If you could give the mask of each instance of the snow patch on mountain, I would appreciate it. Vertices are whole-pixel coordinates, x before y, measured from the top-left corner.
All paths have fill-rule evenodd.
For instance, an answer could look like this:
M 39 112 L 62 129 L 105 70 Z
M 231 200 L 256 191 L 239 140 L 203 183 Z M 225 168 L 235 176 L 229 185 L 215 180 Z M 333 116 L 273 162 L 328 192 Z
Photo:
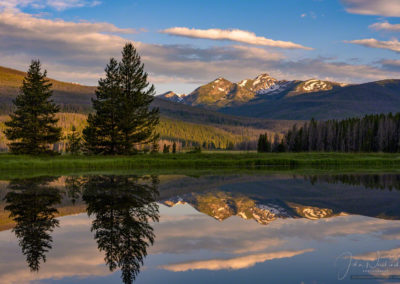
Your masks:
M 247 84 L 248 80 L 247 79 L 245 80 L 240 81 L 238 85 L 242 87 L 243 87 Z

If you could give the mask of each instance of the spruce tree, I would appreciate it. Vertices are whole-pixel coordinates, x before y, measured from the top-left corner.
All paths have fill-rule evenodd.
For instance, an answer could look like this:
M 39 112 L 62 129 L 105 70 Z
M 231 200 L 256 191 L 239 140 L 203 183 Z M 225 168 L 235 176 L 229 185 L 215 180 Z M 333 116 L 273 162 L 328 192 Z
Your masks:
M 134 146 L 138 144 L 143 144 L 150 143 L 157 139 L 158 135 L 154 131 L 155 126 L 159 123 L 159 112 L 158 108 L 149 109 L 150 105 L 154 98 L 154 86 L 149 84 L 147 80 L 147 74 L 144 70 L 144 66 L 137 51 L 131 43 L 127 43 L 123 49 L 122 56 L 122 60 L 119 65 L 119 71 L 122 93 L 120 113 L 119 128 L 122 133 L 122 141 L 123 153 L 128 154 L 135 152 Z
M 157 107 L 150 110 L 150 105 L 154 98 L 154 86 L 147 83 L 147 74 L 144 70 L 144 65 L 140 62 L 140 57 L 136 50 L 132 44 L 126 44 L 122 53 L 122 60 L 119 64 L 115 59 L 111 59 L 106 69 L 106 78 L 99 81 L 99 85 L 96 94 L 96 99 L 92 99 L 93 107 L 95 112 L 88 117 L 88 125 L 83 132 L 87 152 L 97 154 L 131 154 L 136 152 L 136 146 L 143 144 L 155 143 L 159 136 L 155 132 L 155 127 L 159 122 L 159 111 Z
M 26 76 L 23 81 L 20 93 L 13 102 L 15 106 L 15 111 L 11 116 L 11 120 L 5 123 L 7 128 L 4 132 L 8 140 L 12 141 L 9 146 L 11 152 L 17 154 L 33 154 L 52 153 L 48 146 L 59 141 L 61 137 L 61 128 L 55 126 L 58 120 L 55 116 L 60 109 L 52 100 L 52 84 L 46 79 L 47 71 L 41 72 L 41 64 L 39 60 L 33 60 L 30 66 Z
M 88 122 L 88 126 L 83 131 L 83 137 L 85 141 L 85 147 L 87 152 L 95 154 L 122 154 L 121 144 L 122 140 L 120 131 L 118 127 L 119 116 L 119 112 L 121 105 L 121 96 L 122 94 L 120 84 L 118 62 L 112 57 L 105 70 L 106 78 L 104 79 L 100 79 L 98 83 L 98 87 L 96 91 L 96 98 L 92 100 L 93 109 L 96 111 L 92 114 L 89 114 L 87 122 Z

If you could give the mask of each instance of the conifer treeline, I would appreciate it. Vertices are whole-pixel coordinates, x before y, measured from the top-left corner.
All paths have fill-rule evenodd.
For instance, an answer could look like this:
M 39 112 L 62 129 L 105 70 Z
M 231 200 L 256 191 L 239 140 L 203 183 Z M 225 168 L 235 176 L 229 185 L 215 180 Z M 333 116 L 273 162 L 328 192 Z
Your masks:
M 284 151 L 293 152 L 321 151 L 332 152 L 400 152 L 400 112 L 394 115 L 390 113 L 389 114 L 367 115 L 362 118 L 351 118 L 343 120 L 339 120 L 317 121 L 313 119 L 300 127 L 294 125 L 293 128 L 286 133 L 280 147 L 284 147 Z M 272 151 L 276 149 L 273 144 Z M 260 136 L 260 140 L 265 138 Z M 273 143 L 277 146 L 280 145 Z

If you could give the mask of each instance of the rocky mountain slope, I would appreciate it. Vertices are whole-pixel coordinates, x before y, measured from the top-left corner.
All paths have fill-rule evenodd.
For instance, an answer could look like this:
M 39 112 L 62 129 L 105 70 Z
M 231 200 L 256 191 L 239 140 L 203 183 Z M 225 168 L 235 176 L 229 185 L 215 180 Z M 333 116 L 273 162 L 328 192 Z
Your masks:
M 177 94 L 171 91 L 164 93 L 158 96 L 160 98 L 174 102 L 178 102 L 176 103 L 182 102 L 186 95 L 184 94 Z
M 291 81 L 280 81 L 266 74 L 262 74 L 253 79 L 246 79 L 237 83 L 233 83 L 223 78 L 219 78 L 198 88 L 179 102 L 183 104 L 211 109 L 228 114 L 260 118 L 295 120 L 308 120 L 312 118 L 321 119 L 337 119 L 375 113 L 399 112 L 400 106 L 400 80 L 385 80 L 361 84 L 344 84 L 335 82 L 312 79 L 304 81 L 297 80 Z
M 341 86 L 333 85 L 331 89 L 306 93 L 302 93 L 298 91 L 284 92 L 275 96 L 268 96 L 258 97 L 246 103 L 239 106 L 226 107 L 219 110 L 223 113 L 261 118 L 302 120 L 314 118 L 317 119 L 339 119 L 348 117 L 361 116 L 368 114 L 380 113 L 399 112 L 400 108 L 400 80 L 386 80 L 356 85 Z
M 243 105 L 252 100 L 266 96 L 278 96 L 283 94 L 288 97 L 308 93 L 323 91 L 328 91 L 343 86 L 334 82 L 324 81 L 313 79 L 306 81 L 280 81 L 266 74 L 262 74 L 252 79 L 245 79 L 235 84 L 224 78 L 219 78 L 209 83 L 199 87 L 191 93 L 183 97 L 178 97 L 175 93 L 171 91 L 161 95 L 158 97 L 168 100 L 194 106 L 202 106 L 215 109 L 227 107 L 235 107 Z

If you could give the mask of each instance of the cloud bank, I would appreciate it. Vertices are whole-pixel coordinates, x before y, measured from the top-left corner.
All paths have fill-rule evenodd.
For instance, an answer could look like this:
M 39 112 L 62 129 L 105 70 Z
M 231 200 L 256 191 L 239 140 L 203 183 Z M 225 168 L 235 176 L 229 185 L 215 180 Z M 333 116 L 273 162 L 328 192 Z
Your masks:
M 165 86 L 180 92 L 190 91 L 199 85 L 221 76 L 233 81 L 239 81 L 245 78 L 250 78 L 266 72 L 279 79 L 308 79 L 313 77 L 326 80 L 333 80 L 347 83 L 371 81 L 389 78 L 400 78 L 400 70 L 386 67 L 379 63 L 371 65 L 350 63 L 322 57 L 312 58 L 289 58 L 289 54 L 259 46 L 237 45 L 212 46 L 201 48 L 192 45 L 176 44 L 153 44 L 134 41 L 133 43 L 140 53 L 151 82 L 156 84 L 157 92 Z M 93 22 L 75 22 L 53 19 L 46 19 L 17 11 L 7 9 L 0 13 L 0 56 L 2 60 L 1 65 L 18 69 L 25 70 L 32 58 L 39 58 L 49 72 L 49 76 L 56 79 L 84 84 L 95 85 L 103 73 L 104 68 L 110 57 L 119 57 L 122 47 L 139 30 L 128 28 L 121 28 L 109 23 Z M 180 85 L 186 89 L 178 89 Z

